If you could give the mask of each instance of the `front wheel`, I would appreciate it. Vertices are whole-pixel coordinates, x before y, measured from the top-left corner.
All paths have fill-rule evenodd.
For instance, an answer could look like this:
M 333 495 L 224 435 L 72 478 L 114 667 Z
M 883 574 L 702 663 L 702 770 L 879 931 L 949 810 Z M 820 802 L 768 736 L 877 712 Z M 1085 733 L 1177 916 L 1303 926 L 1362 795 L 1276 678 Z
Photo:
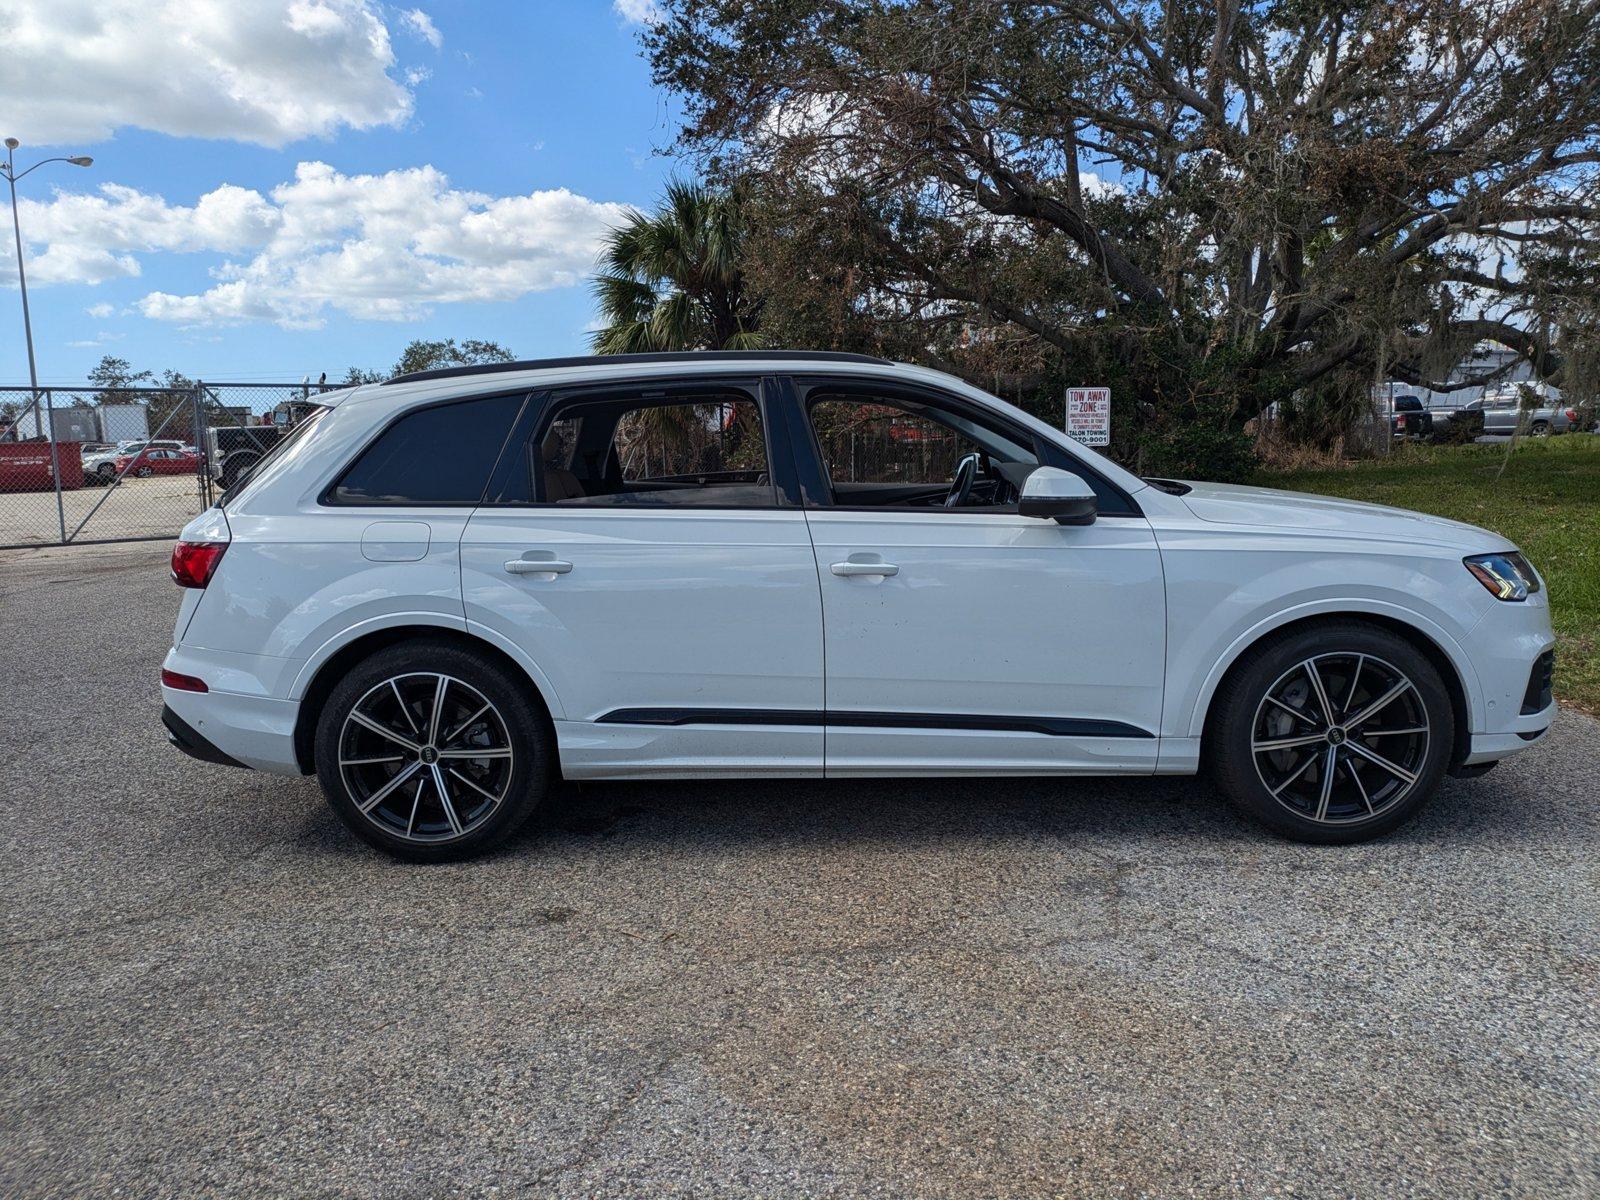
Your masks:
M 524 686 L 497 662 L 466 647 L 441 641 L 406 642 L 375 653 L 344 677 L 329 697 L 319 717 L 315 745 L 317 775 L 331 806 L 344 824 L 362 840 L 399 858 L 415 861 L 453 860 L 473 856 L 501 842 L 519 827 L 548 791 L 551 757 L 546 718 Z
M 1403 638 L 1375 627 L 1347 621 L 1310 627 L 1254 650 L 1229 676 L 1214 701 L 1215 720 L 1207 737 L 1216 783 L 1237 806 L 1273 830 L 1296 840 L 1328 844 L 1358 842 L 1387 833 L 1413 816 L 1436 787 L 1448 763 L 1454 740 L 1454 716 L 1448 692 L 1433 662 Z

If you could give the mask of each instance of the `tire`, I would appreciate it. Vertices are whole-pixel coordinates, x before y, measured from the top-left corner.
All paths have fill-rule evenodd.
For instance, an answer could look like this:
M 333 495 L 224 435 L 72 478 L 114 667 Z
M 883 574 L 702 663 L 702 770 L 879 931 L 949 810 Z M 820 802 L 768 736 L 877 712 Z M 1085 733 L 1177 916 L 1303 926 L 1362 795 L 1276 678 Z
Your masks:
M 221 467 L 219 482 L 225 490 L 232 487 L 236 481 L 258 461 L 261 455 L 245 452 L 239 452 L 224 459 Z
M 113 464 L 102 464 L 97 470 L 98 476 L 102 484 L 107 485 L 111 484 L 116 478 L 116 470 Z
M 1543 420 L 1532 422 L 1530 429 L 1530 435 L 1534 437 L 1546 437 L 1550 435 L 1551 431 L 1550 422 Z
M 450 861 L 473 857 L 500 843 L 520 827 L 549 790 L 553 755 L 547 714 L 524 682 L 484 654 L 445 640 L 421 639 L 380 650 L 347 673 L 330 694 L 318 718 L 314 752 L 318 779 L 334 812 L 356 837 L 396 858 L 416 862 Z M 439 800 L 441 786 L 449 803 Z
M 147 478 L 151 476 L 153 472 L 151 467 L 146 466 L 142 466 L 135 469 L 133 473 L 137 478 Z
M 1214 699 L 1206 747 L 1216 784 L 1235 806 L 1270 829 L 1293 840 L 1319 844 L 1351 844 L 1386 834 L 1410 819 L 1428 799 L 1446 770 L 1456 736 L 1453 709 L 1444 681 L 1428 657 L 1398 635 L 1364 622 L 1341 620 L 1304 628 L 1255 647 L 1232 669 Z M 1326 721 L 1318 686 L 1335 720 Z M 1314 665 L 1318 678 L 1313 681 L 1306 664 Z

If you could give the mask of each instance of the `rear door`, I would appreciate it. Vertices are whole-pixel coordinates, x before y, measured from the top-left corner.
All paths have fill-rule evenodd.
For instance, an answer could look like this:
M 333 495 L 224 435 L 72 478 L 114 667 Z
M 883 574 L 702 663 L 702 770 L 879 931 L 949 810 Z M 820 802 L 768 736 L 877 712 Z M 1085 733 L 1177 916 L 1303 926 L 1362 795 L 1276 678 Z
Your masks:
M 461 542 L 463 590 L 468 627 L 513 647 L 538 674 L 552 699 L 564 770 L 571 776 L 767 774 L 804 775 L 822 771 L 822 607 L 804 513 L 778 485 L 775 456 L 765 390 L 759 378 L 614 383 L 552 392 L 535 402 L 496 476 L 489 501 L 474 513 Z

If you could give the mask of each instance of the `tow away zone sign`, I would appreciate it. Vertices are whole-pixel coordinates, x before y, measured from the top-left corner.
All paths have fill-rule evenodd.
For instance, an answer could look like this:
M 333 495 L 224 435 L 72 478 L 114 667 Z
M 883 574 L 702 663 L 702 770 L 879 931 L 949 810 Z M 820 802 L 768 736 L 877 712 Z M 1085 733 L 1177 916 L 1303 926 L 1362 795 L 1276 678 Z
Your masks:
M 1110 391 L 1108 387 L 1067 388 L 1065 432 L 1071 437 L 1088 446 L 1109 446 L 1110 410 Z

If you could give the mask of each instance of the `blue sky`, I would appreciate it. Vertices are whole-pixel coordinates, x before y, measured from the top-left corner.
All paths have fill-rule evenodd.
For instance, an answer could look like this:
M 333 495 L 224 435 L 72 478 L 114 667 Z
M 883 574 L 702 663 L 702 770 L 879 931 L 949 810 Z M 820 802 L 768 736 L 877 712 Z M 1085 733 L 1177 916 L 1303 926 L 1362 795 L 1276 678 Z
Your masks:
M 648 0 L 408 0 L 395 6 L 371 0 L 48 0 L 28 0 L 21 9 L 0 90 L 21 167 L 52 154 L 91 153 L 91 169 L 49 164 L 19 185 L 41 382 L 78 382 L 103 353 L 208 379 L 338 378 L 348 366 L 386 368 L 414 337 L 489 337 L 526 357 L 583 351 L 594 310 L 582 280 L 598 238 L 627 205 L 650 206 L 673 164 L 657 153 L 674 139 L 671 105 L 652 85 L 636 39 Z M 26 381 L 21 315 L 8 236 L 0 272 L 0 382 Z

